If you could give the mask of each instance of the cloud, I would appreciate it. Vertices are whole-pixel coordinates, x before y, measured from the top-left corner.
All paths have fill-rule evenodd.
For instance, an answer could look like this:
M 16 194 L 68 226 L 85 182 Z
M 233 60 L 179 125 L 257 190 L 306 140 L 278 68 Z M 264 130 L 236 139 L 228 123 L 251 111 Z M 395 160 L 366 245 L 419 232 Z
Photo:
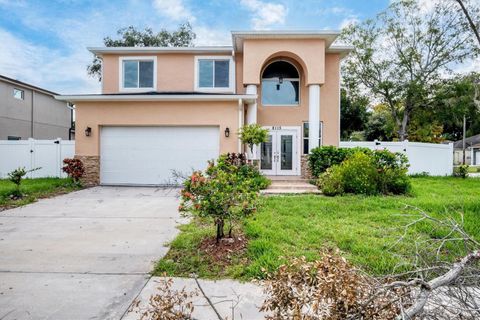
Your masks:
M 94 93 L 100 91 L 100 85 L 97 80 L 88 77 L 86 70 L 86 66 L 91 56 L 75 52 L 68 54 L 26 41 L 14 35 L 3 29 L 0 29 L 0 40 L 3 49 L 0 52 L 0 74 L 44 88 L 48 90 L 56 91 L 60 93 L 79 93 L 79 90 L 85 93 Z
M 197 19 L 191 12 L 184 4 L 182 0 L 153 0 L 153 4 L 159 13 L 175 21 L 186 20 L 193 22 Z
M 269 2 L 265 2 L 258 0 L 241 0 L 241 4 L 251 12 L 252 12 L 253 16 L 251 20 L 252 26 L 255 29 L 265 29 L 273 25 L 278 24 L 284 24 L 287 13 L 287 8 L 282 4 L 275 3 Z
M 232 45 L 231 34 L 228 30 L 213 29 L 209 27 L 203 26 L 194 26 L 194 31 L 196 35 L 195 45 L 202 46 Z
M 351 25 L 357 24 L 360 20 L 355 16 L 350 16 L 342 20 L 339 27 L 342 29 L 347 27 Z
M 334 6 L 332 7 L 328 7 L 322 8 L 316 11 L 317 14 L 325 17 L 329 17 L 335 16 L 336 19 L 342 19 L 337 28 L 342 29 L 350 25 L 358 23 L 360 21 L 359 16 L 355 11 L 350 8 L 338 6 Z

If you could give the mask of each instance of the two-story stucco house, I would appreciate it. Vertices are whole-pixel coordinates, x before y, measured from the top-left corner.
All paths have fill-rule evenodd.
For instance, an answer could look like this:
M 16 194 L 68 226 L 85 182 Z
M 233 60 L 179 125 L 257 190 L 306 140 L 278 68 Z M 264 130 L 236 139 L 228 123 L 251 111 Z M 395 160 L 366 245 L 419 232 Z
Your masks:
M 65 101 L 58 101 L 53 97 L 59 94 L 15 79 L 0 75 L 0 140 L 16 140 L 32 138 L 37 139 L 54 139 L 58 138 L 67 139 L 74 139 L 72 126 L 73 114 L 73 110 L 69 107 Z
M 324 31 L 249 31 L 245 32 L 232 32 L 232 46 L 218 47 L 160 48 L 144 47 L 105 47 L 88 49 L 102 59 L 102 94 L 61 96 L 56 98 L 76 103 L 76 156 L 84 161 L 87 168 L 87 178 L 90 182 L 104 184 L 155 185 L 164 184 L 170 180 L 173 170 L 186 173 L 194 169 L 203 169 L 208 161 L 223 153 L 245 151 L 236 134 L 242 125 L 256 123 L 269 129 L 269 141 L 257 148 L 254 156 L 260 160 L 260 168 L 266 175 L 286 175 L 301 176 L 305 171 L 305 157 L 311 149 L 320 145 L 339 145 L 340 86 L 340 61 L 352 48 L 331 45 L 340 33 Z

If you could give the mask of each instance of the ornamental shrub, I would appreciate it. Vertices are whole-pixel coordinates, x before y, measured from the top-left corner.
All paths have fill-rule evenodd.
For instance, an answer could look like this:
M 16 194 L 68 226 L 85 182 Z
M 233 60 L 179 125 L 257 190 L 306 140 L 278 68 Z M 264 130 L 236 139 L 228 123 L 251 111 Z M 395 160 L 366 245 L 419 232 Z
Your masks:
M 239 178 L 245 180 L 250 180 L 249 182 L 254 191 L 258 191 L 266 188 L 270 185 L 271 181 L 260 172 L 257 166 L 251 164 L 247 162 L 245 154 L 241 153 L 226 153 L 228 154 L 221 155 L 217 161 L 217 165 L 219 169 L 223 170 L 227 170 L 232 166 L 234 166 L 235 171 Z
M 79 159 L 69 158 L 65 158 L 63 161 L 64 165 L 62 168 L 63 172 L 64 172 L 71 178 L 72 178 L 75 183 L 79 183 L 80 179 L 84 174 L 85 170 L 84 169 L 83 162 Z
M 461 165 L 457 167 L 454 172 L 454 176 L 462 178 L 467 178 L 469 173 L 469 166 L 467 165 Z
M 361 151 L 365 153 L 369 153 L 373 152 L 370 149 L 357 147 L 358 148 L 338 148 L 334 146 L 322 146 L 316 148 L 312 150 L 308 157 L 308 161 L 311 172 L 314 178 L 318 178 L 321 174 L 334 165 L 339 165 L 347 158 L 356 152 Z
M 257 124 L 251 124 L 249 125 L 244 125 L 240 130 L 238 134 L 240 139 L 244 144 L 248 145 L 249 149 L 253 152 L 253 148 L 254 146 L 264 142 L 267 142 L 268 138 L 268 130 L 264 128 Z
M 334 165 L 326 170 L 318 179 L 318 186 L 322 191 L 324 195 L 331 196 L 340 195 L 344 193 L 343 177 L 340 165 Z
M 8 180 L 13 183 L 15 184 L 15 190 L 14 190 L 10 193 L 10 197 L 13 199 L 18 199 L 23 197 L 23 194 L 20 188 L 24 177 L 29 173 L 37 170 L 41 169 L 40 167 L 29 170 L 26 170 L 25 167 L 20 167 L 8 173 Z
M 253 184 L 252 179 L 247 179 L 240 174 L 238 170 L 244 166 L 236 166 L 229 163 L 227 156 L 222 156 L 219 160 L 217 164 L 210 162 L 208 168 L 203 172 L 197 171 L 193 173 L 191 177 L 184 182 L 184 187 L 181 193 L 181 203 L 179 209 L 182 212 L 188 212 L 196 216 L 210 218 L 213 222 L 216 228 L 216 236 L 217 244 L 225 235 L 224 228 L 226 223 L 230 224 L 228 234 L 231 236 L 234 224 L 247 215 L 255 211 L 257 206 L 258 198 L 258 190 Z
M 358 151 L 345 160 L 340 166 L 340 170 L 342 178 L 344 192 L 349 193 L 371 195 L 377 194 L 379 190 L 377 185 L 378 173 L 374 160 L 371 156 L 359 151 Z
M 406 156 L 400 153 L 392 153 L 387 150 L 378 150 L 374 151 L 361 149 L 357 149 L 356 152 L 349 156 L 340 165 L 334 165 L 321 175 L 317 181 L 317 184 L 324 194 L 331 196 L 338 195 L 346 193 L 372 195 L 379 194 L 404 194 L 410 192 L 411 184 L 407 175 L 408 163 Z

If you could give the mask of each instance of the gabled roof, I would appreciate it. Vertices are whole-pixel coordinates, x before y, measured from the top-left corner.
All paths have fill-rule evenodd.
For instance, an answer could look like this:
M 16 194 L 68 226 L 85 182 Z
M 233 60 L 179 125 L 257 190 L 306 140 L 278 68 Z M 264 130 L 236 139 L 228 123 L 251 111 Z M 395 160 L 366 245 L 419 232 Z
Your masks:
M 480 144 L 480 134 L 479 134 L 472 136 L 465 139 L 466 145 L 467 148 L 475 145 Z M 459 140 L 454 143 L 454 148 L 457 149 L 462 149 L 463 147 L 463 140 Z
M 29 89 L 46 94 L 51 96 L 58 95 L 58 93 L 48 90 L 29 84 L 18 80 L 14 79 L 1 75 L 0 76 L 0 81 L 2 81 L 25 88 Z

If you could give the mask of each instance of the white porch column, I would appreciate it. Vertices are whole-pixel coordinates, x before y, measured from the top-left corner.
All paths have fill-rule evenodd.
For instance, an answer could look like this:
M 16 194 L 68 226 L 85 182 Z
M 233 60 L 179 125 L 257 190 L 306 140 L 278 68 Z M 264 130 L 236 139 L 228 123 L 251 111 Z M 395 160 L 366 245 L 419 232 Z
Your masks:
M 319 129 L 320 117 L 320 85 L 316 84 L 312 84 L 308 86 L 309 88 L 309 138 L 309 153 L 313 149 L 319 146 L 319 133 L 320 127 Z
M 247 124 L 256 124 L 257 122 L 257 104 L 256 100 L 253 102 L 248 104 L 247 110 L 246 123 Z M 254 146 L 253 150 L 253 154 L 250 150 L 250 148 L 247 148 L 248 158 L 254 160 L 258 159 L 258 155 L 257 148 L 258 147 Z M 252 84 L 248 84 L 246 88 L 246 94 L 252 94 L 256 95 L 257 93 L 257 85 Z
M 257 123 L 257 105 L 256 101 L 248 104 L 246 124 L 253 124 Z M 251 84 L 246 86 L 246 94 L 252 94 L 256 95 L 257 93 L 257 85 L 253 85 Z

